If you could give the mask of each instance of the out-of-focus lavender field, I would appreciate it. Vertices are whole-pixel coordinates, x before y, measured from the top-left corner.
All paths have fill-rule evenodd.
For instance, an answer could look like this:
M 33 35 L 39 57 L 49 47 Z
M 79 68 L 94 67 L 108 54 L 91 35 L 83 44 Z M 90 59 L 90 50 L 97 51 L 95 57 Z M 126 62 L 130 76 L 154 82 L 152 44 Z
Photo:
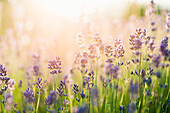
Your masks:
M 46 112 L 53 113 L 142 113 L 170 113 L 170 72 L 169 68 L 170 60 L 169 40 L 170 34 L 170 9 L 170 5 L 165 4 L 165 0 L 161 2 L 149 1 L 142 4 L 138 1 L 112 1 L 108 2 L 92 0 L 93 1 L 77 1 L 75 0 L 66 2 L 38 0 L 23 1 L 17 0 L 1 0 L 0 3 L 0 113 L 42 113 Z

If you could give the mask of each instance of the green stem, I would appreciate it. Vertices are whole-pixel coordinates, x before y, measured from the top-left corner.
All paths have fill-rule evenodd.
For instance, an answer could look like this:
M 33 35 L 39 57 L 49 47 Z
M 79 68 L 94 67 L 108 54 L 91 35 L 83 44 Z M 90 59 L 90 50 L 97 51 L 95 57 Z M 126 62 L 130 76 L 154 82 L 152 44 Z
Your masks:
M 47 109 L 46 112 L 48 113 L 48 104 L 46 108 Z
M 117 113 L 116 109 L 117 97 L 117 91 L 118 87 L 116 88 L 116 92 L 115 103 L 115 113 Z M 118 82 L 117 85 L 118 86 Z
M 90 97 L 91 99 L 90 90 L 89 88 L 89 101 L 88 99 L 89 103 L 88 101 L 89 105 L 89 108 L 88 111 L 89 109 L 88 113 L 90 113 L 90 99 L 91 101 Z M 93 107 L 94 107 L 94 106 L 93 105 Z
M 70 113 L 72 113 L 72 102 L 71 97 L 70 86 L 68 86 L 68 93 L 69 97 L 70 109 Z
M 1 97 L 0 101 L 1 103 L 1 113 L 3 113 L 3 109 L 2 111 L 3 107 L 2 105 L 3 103 L 2 104 L 3 97 L 4 96 L 0 95 Z
M 98 69 L 98 58 L 96 58 L 96 73 L 95 84 L 97 88 L 97 81 Z
M 60 113 L 62 112 L 62 96 L 60 99 Z
M 55 74 L 53 75 L 54 85 L 53 90 L 56 90 L 56 81 Z
M 67 107 L 66 96 L 65 97 L 65 105 L 66 113 L 67 113 Z
M 54 85 L 54 89 L 52 90 L 56 91 L 56 86 L 57 74 L 55 78 L 55 74 L 53 75 Z M 55 101 L 54 106 L 56 111 L 57 109 L 57 105 Z
M 107 102 L 108 104 L 108 93 L 109 87 L 108 89 L 109 85 L 105 86 L 108 87 L 106 89 L 106 108 L 105 106 L 106 110 L 106 113 L 108 112 L 108 108 L 107 107 L 108 107 Z
M 40 90 L 39 88 L 38 98 L 36 110 L 36 113 L 38 113 L 39 104 L 40 100 Z

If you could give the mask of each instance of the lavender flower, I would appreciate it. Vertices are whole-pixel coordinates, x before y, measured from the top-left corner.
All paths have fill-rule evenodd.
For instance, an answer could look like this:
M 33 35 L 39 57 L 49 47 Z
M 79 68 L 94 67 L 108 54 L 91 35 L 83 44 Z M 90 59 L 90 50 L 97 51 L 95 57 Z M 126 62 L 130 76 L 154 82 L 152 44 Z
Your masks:
M 131 80 L 129 85 L 129 89 L 130 95 L 132 99 L 136 99 L 138 96 L 138 82 L 135 82 L 135 84 L 133 84 L 133 80 Z
M 60 83 L 59 88 L 57 88 L 57 93 L 61 98 L 64 94 L 64 91 L 63 84 Z
M 76 94 L 79 92 L 78 85 L 74 84 L 73 89 L 72 89 L 75 95 Z
M 94 38 L 95 44 L 96 46 L 100 46 L 102 44 L 102 40 L 100 34 L 99 33 L 95 33 Z
M 162 74 L 161 76 L 161 72 L 157 71 L 159 72 L 154 73 L 154 75 L 155 75 L 159 78 L 161 78 Z
M 100 54 L 103 54 L 104 53 L 104 49 L 105 49 L 103 44 L 102 44 L 99 46 Z
M 79 108 L 78 109 L 76 113 L 87 113 L 88 111 L 88 106 L 87 105 L 83 105 Z
M 107 87 L 111 80 L 109 79 L 107 79 L 101 75 L 100 78 L 100 79 L 102 82 L 104 87 Z
M 45 104 L 49 105 L 53 105 L 52 104 L 57 102 L 57 92 L 55 91 L 50 91 L 50 95 L 46 98 L 45 99 Z
M 92 84 L 91 85 L 91 81 L 90 77 L 86 77 L 85 75 L 84 79 L 83 84 L 84 89 L 86 86 L 88 90 L 89 88 L 90 90 L 90 87 Z
M 41 89 L 43 85 L 42 78 L 38 78 L 38 82 L 36 82 L 37 87 L 36 85 L 36 87 L 40 90 Z M 41 94 L 41 92 L 37 91 L 38 94 Z
M 118 65 L 114 66 L 112 64 L 108 64 L 105 69 L 106 74 L 109 75 L 113 78 L 119 79 L 121 74 L 121 70 L 119 66 Z
M 33 70 L 33 75 L 37 75 L 36 76 L 43 74 L 40 72 L 39 66 L 38 65 L 34 65 Z
M 168 37 L 167 37 L 161 41 L 160 47 L 160 51 L 162 55 L 163 55 L 165 60 L 167 60 L 168 59 L 169 61 L 170 57 L 170 50 L 168 48 L 167 50 L 168 44 Z
M 35 99 L 35 97 L 33 91 L 29 88 L 27 88 L 27 89 L 24 93 L 25 98 L 27 99 L 28 103 L 33 103 Z
M 83 100 L 86 96 L 84 92 L 82 90 L 82 93 L 80 95 Z
M 6 77 L 7 76 L 7 71 L 6 70 L 5 67 L 3 67 L 3 65 L 0 64 L 0 86 L 2 84 L 4 85 L 1 87 L 1 89 L 0 89 L 0 94 L 3 94 L 5 90 L 6 91 L 9 85 L 9 89 L 13 90 L 14 89 L 14 86 L 13 87 L 14 83 L 12 82 L 13 80 L 10 81 L 10 78 Z M 10 82 L 9 82 L 10 81 Z
M 118 57 L 117 58 L 125 56 L 124 55 L 125 51 L 123 47 L 122 42 L 120 39 L 116 39 L 114 43 L 114 50 L 115 52 L 114 57 Z
M 93 59 L 97 57 L 96 54 L 97 50 L 96 52 L 96 48 L 95 45 L 91 45 L 93 44 L 89 45 L 88 49 L 89 57 L 89 58 Z
M 83 68 L 87 67 L 88 60 L 86 59 L 88 58 L 83 57 L 81 60 L 81 67 Z
M 142 44 L 145 43 L 141 40 L 145 40 L 146 41 L 145 44 L 148 42 L 149 38 L 150 37 L 146 36 L 146 29 L 143 29 L 143 31 L 140 27 L 139 29 L 136 29 L 136 31 L 134 35 L 130 35 L 130 37 L 129 42 L 130 40 L 129 44 L 131 45 L 130 49 L 134 51 L 132 52 L 136 55 L 140 55 L 141 53 L 140 49 L 142 48 Z
M 0 64 L 0 76 L 4 77 L 5 76 L 7 75 L 7 71 L 6 71 L 5 67 L 2 67 L 4 66 Z
M 9 91 L 7 93 L 6 91 L 5 98 L 5 108 L 7 111 L 11 111 L 13 106 L 12 107 L 13 101 L 13 97 Z
M 170 13 L 169 11 L 166 15 L 166 26 L 167 32 L 169 32 L 170 26 Z
M 50 72 L 52 75 L 63 72 L 61 70 L 61 64 L 62 66 L 61 62 L 61 58 L 60 57 L 56 57 L 56 60 L 49 61 L 48 67 L 49 66 L 48 68 L 52 71 Z
M 146 77 L 148 78 L 144 78 L 143 82 L 146 82 L 149 86 L 152 82 L 152 81 L 151 77 Z
M 79 44 L 80 49 L 84 48 L 84 41 L 85 43 L 84 38 L 84 33 L 83 35 L 80 31 L 79 33 L 77 33 L 78 44 Z
M 128 106 L 128 113 L 134 113 L 136 109 L 136 104 L 134 102 L 130 102 Z
M 154 40 L 153 39 L 149 42 L 148 47 L 151 52 L 153 52 L 153 51 L 155 48 L 154 44 L 155 44 Z
M 92 71 L 87 74 L 90 76 L 91 80 L 94 80 L 94 71 Z
M 140 74 L 143 78 L 145 75 L 145 70 L 143 68 L 140 73 Z
M 111 45 L 106 45 L 105 48 L 105 54 L 107 57 L 111 57 L 113 54 L 113 49 Z
M 153 73 L 153 70 L 150 66 L 147 70 L 147 74 L 150 75 L 154 74 Z
M 18 87 L 21 88 L 22 86 L 22 80 L 19 80 L 18 83 Z
M 8 89 L 11 91 L 15 90 L 14 89 L 14 85 L 16 84 L 14 79 L 10 79 L 7 84 L 8 84 Z
M 66 96 L 68 94 L 64 94 L 64 91 L 69 87 L 67 86 L 72 86 L 72 82 L 71 75 L 66 75 L 65 74 L 64 79 L 65 80 L 61 81 L 60 82 L 59 88 L 57 88 L 57 94 L 62 97 L 62 96 Z
M 79 64 L 82 57 L 81 53 L 79 52 L 77 52 L 74 58 L 74 64 Z
M 124 112 L 125 108 L 124 106 L 119 105 L 119 110 Z
M 159 55 L 153 55 L 152 60 L 152 65 L 158 68 L 160 64 L 161 60 L 161 56 Z
M 93 88 L 92 89 L 91 93 L 92 99 L 97 99 L 98 101 L 99 97 L 99 92 L 97 88 L 95 87 Z

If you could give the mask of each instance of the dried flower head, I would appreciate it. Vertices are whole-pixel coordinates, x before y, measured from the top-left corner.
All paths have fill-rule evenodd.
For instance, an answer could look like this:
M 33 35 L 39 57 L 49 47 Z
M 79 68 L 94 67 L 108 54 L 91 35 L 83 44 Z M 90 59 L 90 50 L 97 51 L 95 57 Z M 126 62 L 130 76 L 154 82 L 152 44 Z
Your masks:
M 137 28 L 139 29 L 136 29 L 136 31 L 134 35 L 130 35 L 130 37 L 129 42 L 130 40 L 129 44 L 131 45 L 130 49 L 134 51 L 132 52 L 137 55 L 140 55 L 141 53 L 140 48 L 141 50 L 142 46 L 143 43 L 147 44 L 148 42 L 148 40 L 150 40 L 149 36 L 146 35 L 146 29 L 144 29 L 142 30 L 141 28 Z M 146 42 L 143 41 L 144 39 L 145 41 Z
M 87 51 L 83 51 L 83 57 L 88 58 L 89 55 Z
M 100 54 L 103 54 L 104 53 L 104 49 L 105 49 L 103 44 L 102 44 L 99 46 Z
M 81 60 L 81 67 L 83 68 L 87 67 L 88 59 L 86 57 L 82 57 Z
M 94 36 L 95 45 L 98 46 L 100 46 L 102 44 L 102 40 L 100 34 L 99 33 L 95 33 Z
M 89 57 L 90 58 L 92 59 L 96 57 L 96 49 L 95 45 L 91 45 L 93 44 L 89 45 L 88 49 Z
M 63 72 L 61 70 L 61 64 L 62 66 L 61 62 L 61 58 L 60 57 L 56 57 L 56 59 L 51 61 L 50 60 L 48 65 L 49 67 L 48 68 L 52 71 L 50 73 L 54 75 L 55 74 Z
M 115 52 L 114 57 L 118 57 L 117 58 L 125 56 L 124 55 L 125 51 L 123 47 L 122 42 L 120 39 L 116 39 L 114 43 L 114 50 Z
M 77 52 L 74 58 L 74 64 L 79 64 L 82 57 L 81 53 L 79 52 Z
M 169 32 L 170 26 L 170 13 L 169 11 L 166 15 L 166 26 L 167 32 Z
M 105 54 L 107 57 L 111 57 L 113 54 L 113 49 L 111 45 L 106 45 L 105 48 Z
M 155 5 L 156 5 L 153 0 L 151 0 L 151 1 L 145 13 L 146 13 L 147 16 L 152 15 L 156 13 L 157 13 L 157 9 Z
M 85 43 L 84 38 L 84 33 L 83 35 L 80 31 L 78 34 L 77 32 L 77 37 L 78 43 L 80 48 L 84 48 L 84 41 Z

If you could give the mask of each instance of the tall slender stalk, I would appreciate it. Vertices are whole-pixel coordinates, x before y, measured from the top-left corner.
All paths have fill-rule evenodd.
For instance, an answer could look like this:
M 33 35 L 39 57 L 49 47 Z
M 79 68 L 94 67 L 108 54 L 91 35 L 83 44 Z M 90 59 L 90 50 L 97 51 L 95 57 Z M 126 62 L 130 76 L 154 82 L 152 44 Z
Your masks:
M 1 108 L 1 113 L 3 113 L 3 107 L 2 104 L 3 106 L 2 99 L 3 101 L 3 96 L 1 94 L 0 96 Z
M 65 98 L 64 97 L 65 101 L 65 107 L 66 113 L 67 113 L 67 103 L 66 99 L 67 101 L 66 96 L 64 96 Z M 66 95 L 66 91 L 65 89 L 65 93 Z
M 39 104 L 40 100 L 40 90 L 39 88 L 38 98 L 36 110 L 36 113 L 38 113 Z
M 60 99 L 60 113 L 62 112 L 62 96 Z
M 97 82 L 98 70 L 98 58 L 96 58 L 96 71 L 95 84 L 97 88 Z
M 88 99 L 89 106 L 88 113 L 90 113 L 90 105 L 91 100 L 91 96 L 90 92 L 91 94 L 91 89 L 89 89 L 89 101 Z M 95 107 L 93 106 L 92 106 L 93 108 Z
M 70 106 L 70 113 L 74 112 L 72 110 L 72 105 L 71 94 L 70 90 L 70 86 L 69 84 L 68 89 L 69 100 Z
M 117 98 L 117 93 L 118 87 L 117 88 L 118 84 L 118 83 L 117 81 L 117 85 L 116 88 L 117 86 L 116 91 L 115 104 L 115 113 L 117 113 L 116 109 L 117 107 L 116 108 Z
M 56 86 L 57 74 L 55 78 L 55 74 L 53 75 L 54 85 L 53 90 L 56 91 Z M 57 105 L 55 101 L 54 106 L 56 111 L 57 109 Z

